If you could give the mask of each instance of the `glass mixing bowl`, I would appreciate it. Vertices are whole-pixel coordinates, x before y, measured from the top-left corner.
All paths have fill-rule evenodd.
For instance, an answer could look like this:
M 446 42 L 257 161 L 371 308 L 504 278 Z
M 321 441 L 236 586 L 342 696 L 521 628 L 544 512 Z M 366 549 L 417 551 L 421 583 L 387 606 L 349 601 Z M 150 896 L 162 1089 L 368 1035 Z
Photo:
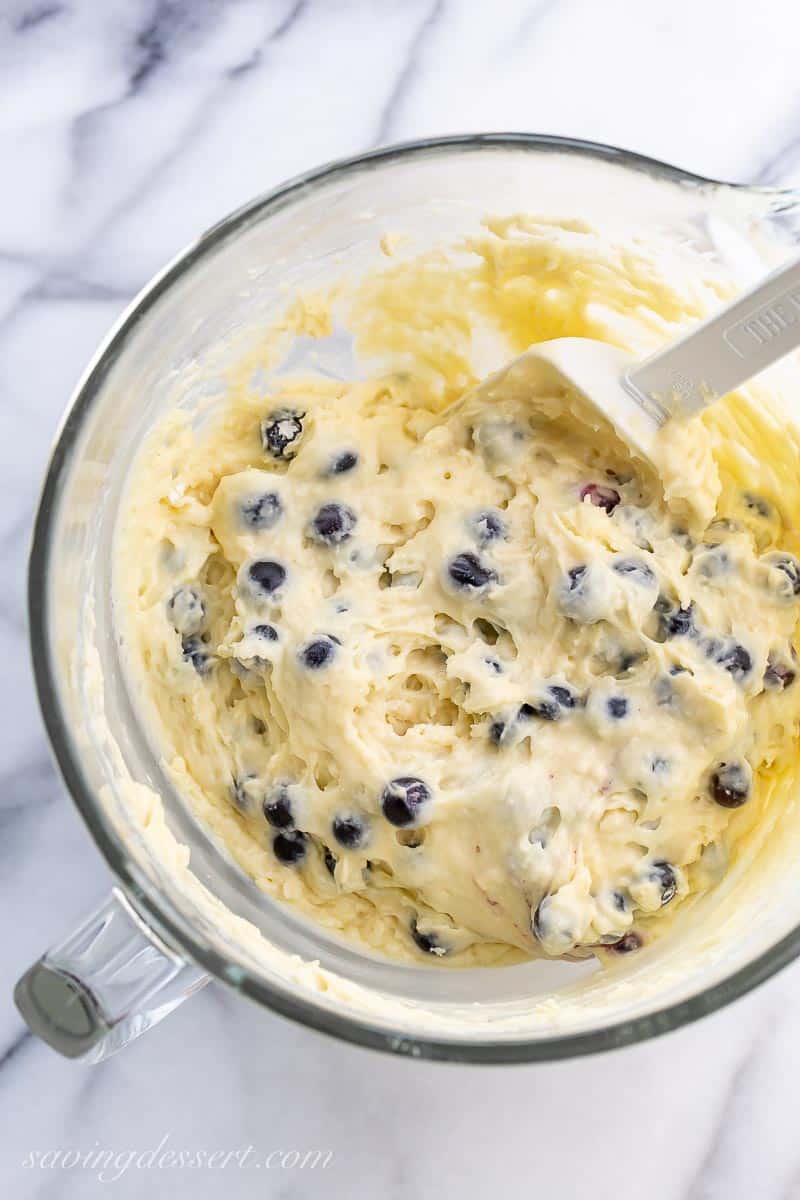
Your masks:
M 389 230 L 407 235 L 403 253 L 412 253 L 473 230 L 487 212 L 533 211 L 661 234 L 693 244 L 719 261 L 744 286 L 789 255 L 800 228 L 800 194 L 717 183 L 615 148 L 558 138 L 510 134 L 443 138 L 399 146 L 318 169 L 255 200 L 208 231 L 147 286 L 105 340 L 76 390 L 56 441 L 35 524 L 29 579 L 30 633 L 35 675 L 46 726 L 67 788 L 119 883 L 106 904 L 34 965 L 17 984 L 16 1001 L 31 1028 L 64 1054 L 98 1060 L 152 1024 L 212 976 L 271 1009 L 347 1040 L 412 1056 L 490 1062 L 552 1059 L 605 1049 L 649 1037 L 710 1012 L 762 981 L 800 952 L 800 873 L 786 869 L 799 848 L 791 820 L 751 850 L 751 860 L 704 899 L 682 906 L 672 934 L 613 970 L 556 962 L 462 971 L 398 965 L 360 953 L 263 895 L 202 828 L 168 783 L 142 732 L 121 671 L 111 603 L 111 541 L 123 482 L 143 436 L 166 405 L 207 406 L 222 389 L 222 373 L 245 339 L 284 309 L 288 292 L 380 266 L 380 237 Z M 348 370 L 336 340 L 316 345 L 317 367 L 334 374 Z M 163 797 L 166 831 L 147 802 L 148 788 Z M 297 362 L 311 350 L 298 343 Z

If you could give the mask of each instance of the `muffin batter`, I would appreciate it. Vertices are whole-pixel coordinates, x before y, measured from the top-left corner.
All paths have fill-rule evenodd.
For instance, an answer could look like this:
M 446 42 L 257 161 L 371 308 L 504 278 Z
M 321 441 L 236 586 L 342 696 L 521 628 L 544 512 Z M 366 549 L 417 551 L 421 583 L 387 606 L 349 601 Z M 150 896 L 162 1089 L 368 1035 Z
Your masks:
M 468 266 L 436 256 L 401 263 L 356 287 L 344 317 L 379 367 L 371 379 L 352 382 L 254 373 L 252 361 L 232 376 L 224 402 L 197 428 L 174 412 L 154 428 L 137 460 L 116 538 L 117 613 L 134 691 L 174 782 L 258 885 L 331 928 L 392 957 L 469 965 L 639 949 L 683 898 L 718 880 L 735 839 L 759 810 L 760 778 L 797 739 L 795 635 L 800 597 L 797 537 L 780 490 L 781 472 L 797 472 L 797 444 L 742 394 L 688 424 L 665 427 L 656 475 L 568 394 L 540 394 L 522 371 L 499 372 L 477 388 L 469 355 L 479 326 L 504 339 L 504 357 L 546 337 L 598 335 L 639 352 L 722 300 L 723 284 L 697 281 L 698 261 L 680 265 L 667 280 L 646 248 L 608 243 L 590 230 L 515 218 L 474 241 Z M 303 307 L 271 338 L 330 329 L 327 320 Z M 751 451 L 769 442 L 774 453 L 768 466 Z

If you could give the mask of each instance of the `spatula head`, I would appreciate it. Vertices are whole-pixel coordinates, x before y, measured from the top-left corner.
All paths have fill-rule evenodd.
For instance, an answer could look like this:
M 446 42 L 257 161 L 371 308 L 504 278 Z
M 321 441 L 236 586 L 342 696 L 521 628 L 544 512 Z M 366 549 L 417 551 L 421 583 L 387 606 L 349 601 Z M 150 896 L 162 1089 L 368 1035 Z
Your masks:
M 634 390 L 626 390 L 625 373 L 634 362 L 630 355 L 618 348 L 596 340 L 572 337 L 551 340 L 537 344 L 482 383 L 481 388 L 516 383 L 544 392 L 549 388 L 568 389 L 582 398 L 588 420 L 593 413 L 612 425 L 634 454 L 648 462 L 653 461 L 653 444 L 660 425 L 657 415 L 647 410 L 643 399 L 637 399 Z

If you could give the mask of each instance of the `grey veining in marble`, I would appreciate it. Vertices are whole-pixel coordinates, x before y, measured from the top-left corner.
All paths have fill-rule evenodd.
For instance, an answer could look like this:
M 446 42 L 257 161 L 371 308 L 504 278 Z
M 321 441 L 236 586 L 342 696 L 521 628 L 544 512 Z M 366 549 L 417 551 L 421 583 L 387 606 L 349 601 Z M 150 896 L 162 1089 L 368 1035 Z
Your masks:
M 62 406 L 97 341 L 149 276 L 192 237 L 247 198 L 320 162 L 394 140 L 463 130 L 512 129 L 569 134 L 625 145 L 715 177 L 800 185 L 800 11 L 795 0 L 759 7 L 742 0 L 267 0 L 0 0 L 0 595 L 0 912 L 0 1173 L 8 1197 L 86 1197 L 111 1186 L 119 1196 L 427 1197 L 504 1195 L 635 1200 L 800 1199 L 800 964 L 790 968 L 738 1004 L 688 1029 L 625 1052 L 544 1067 L 473 1069 L 391 1060 L 325 1040 L 210 987 L 121 1056 L 94 1070 L 62 1061 L 26 1034 L 9 998 L 16 974 L 108 888 L 108 875 L 54 773 L 37 713 L 25 640 L 24 557 L 38 486 Z M 112 1185 L 89 1171 L 24 1166 L 29 1152 L 63 1147 L 145 1151 L 166 1137 L 175 1149 L 332 1149 L 335 1158 L 326 1170 L 128 1170 Z

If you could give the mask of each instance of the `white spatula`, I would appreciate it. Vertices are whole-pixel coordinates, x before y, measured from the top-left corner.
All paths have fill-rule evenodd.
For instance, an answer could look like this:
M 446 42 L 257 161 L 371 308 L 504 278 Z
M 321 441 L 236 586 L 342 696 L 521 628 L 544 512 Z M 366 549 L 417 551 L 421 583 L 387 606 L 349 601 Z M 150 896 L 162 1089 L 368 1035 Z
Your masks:
M 615 427 L 632 449 L 651 461 L 654 435 L 667 420 L 690 417 L 800 346 L 800 260 L 769 275 L 763 282 L 677 342 L 637 364 L 622 350 L 592 339 L 562 338 L 539 343 L 491 377 L 494 386 L 510 371 L 524 370 L 526 377 L 568 386 L 580 394 Z

